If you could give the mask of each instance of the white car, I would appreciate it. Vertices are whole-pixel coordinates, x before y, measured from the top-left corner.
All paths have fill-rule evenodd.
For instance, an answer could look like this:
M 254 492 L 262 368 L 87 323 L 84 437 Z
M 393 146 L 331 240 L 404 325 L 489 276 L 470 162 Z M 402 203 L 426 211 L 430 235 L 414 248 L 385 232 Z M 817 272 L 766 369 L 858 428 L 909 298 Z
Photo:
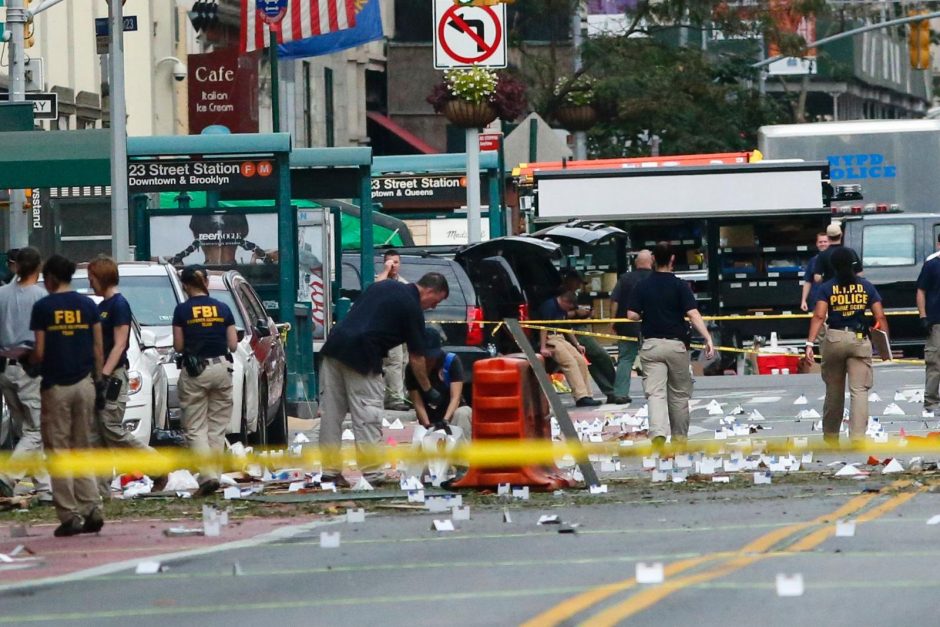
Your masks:
M 182 417 L 177 388 L 179 371 L 173 358 L 172 320 L 175 307 L 186 298 L 173 265 L 154 262 L 121 262 L 119 266 L 119 289 L 129 302 L 133 313 L 142 330 L 143 344 L 148 347 L 152 346 L 161 357 L 161 364 L 167 385 L 167 400 L 164 411 L 157 407 L 153 419 L 153 427 L 160 429 L 178 428 Z M 259 366 L 252 352 L 248 336 L 240 340 L 238 349 L 233 356 L 233 409 L 227 433 L 247 442 L 249 438 L 260 442 L 264 441 L 258 428 L 259 405 L 258 396 L 260 375 Z M 80 266 L 73 279 L 72 286 L 81 291 L 89 290 L 86 270 Z M 244 322 L 233 308 L 240 331 L 244 329 Z M 214 292 L 213 297 L 221 296 Z
M 158 330 L 145 326 L 141 320 L 141 314 L 144 320 L 151 321 L 152 313 L 148 308 L 134 307 L 138 299 L 136 277 L 128 275 L 122 263 L 120 267 L 121 278 L 119 289 L 131 305 L 134 318 L 128 346 L 128 400 L 123 420 L 124 431 L 130 431 L 142 443 L 149 444 L 153 430 L 165 424 L 169 397 L 168 379 L 164 366 L 166 352 L 158 347 L 160 334 Z M 91 297 L 97 304 L 101 299 L 93 294 L 89 285 L 86 268 L 78 267 L 73 278 L 72 286 L 77 291 Z

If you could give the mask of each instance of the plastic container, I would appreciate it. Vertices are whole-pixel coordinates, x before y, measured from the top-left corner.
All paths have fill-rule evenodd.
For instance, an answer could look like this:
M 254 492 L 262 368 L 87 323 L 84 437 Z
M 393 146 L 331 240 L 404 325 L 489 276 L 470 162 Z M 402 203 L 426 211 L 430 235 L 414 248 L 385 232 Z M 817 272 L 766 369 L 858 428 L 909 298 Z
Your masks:
M 770 375 L 774 369 L 780 370 L 787 369 L 791 372 L 798 372 L 800 356 L 795 354 L 758 354 L 757 359 L 758 373 L 762 375 Z

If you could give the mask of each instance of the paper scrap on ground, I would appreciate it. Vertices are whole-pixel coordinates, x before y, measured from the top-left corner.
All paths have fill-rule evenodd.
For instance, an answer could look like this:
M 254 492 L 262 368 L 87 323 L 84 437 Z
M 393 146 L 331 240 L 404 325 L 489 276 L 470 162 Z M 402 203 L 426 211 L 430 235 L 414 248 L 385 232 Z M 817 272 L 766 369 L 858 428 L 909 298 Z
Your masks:
M 408 492 L 408 502 L 419 503 L 425 503 L 425 494 L 423 489 L 421 490 L 414 490 Z
M 136 565 L 135 573 L 141 575 L 152 574 L 156 574 L 164 570 L 160 562 L 156 561 L 141 561 Z
M 382 422 L 382 426 L 383 428 L 387 428 L 391 426 L 391 424 L 388 420 L 388 419 L 383 417 Z
M 904 472 L 904 466 L 898 459 L 894 458 L 887 464 L 886 464 L 882 470 L 882 474 L 888 474 Z
M 772 482 L 771 473 L 767 472 L 754 472 L 753 476 L 754 480 L 754 484 L 760 485 L 761 484 L 771 484 Z
M 835 473 L 835 476 L 840 477 L 848 477 L 857 476 L 865 474 L 856 467 L 855 464 L 845 464 L 840 470 Z
M 500 496 L 506 495 L 510 495 L 512 490 L 511 484 L 507 483 L 498 484 L 497 489 L 497 495 Z
M 455 529 L 452 519 L 445 519 L 443 520 L 434 520 L 431 528 L 435 531 L 454 531 Z
M 928 520 L 926 524 L 929 525 L 935 525 L 940 524 L 940 515 L 935 515 L 928 519 Z
M 557 524 L 561 524 L 561 520 L 558 515 L 541 515 L 537 523 L 538 525 Z
M 529 486 L 525 486 L 520 488 L 512 488 L 512 497 L 523 500 L 529 500 Z
M 656 470 L 653 470 L 651 476 L 651 481 L 655 483 L 659 482 L 663 482 L 667 481 L 668 477 L 668 473 Z
M 755 409 L 749 414 L 749 420 L 754 421 L 761 421 L 765 419 L 761 412 Z
M 835 533 L 836 537 L 854 537 L 856 529 L 856 525 L 855 521 L 850 521 L 838 520 L 836 523 L 836 531 Z
M 401 420 L 397 418 L 387 427 L 391 430 L 403 430 L 404 426 Z
M 902 401 L 906 400 L 906 398 L 904 394 L 899 390 L 895 393 L 893 401 Z
M 365 520 L 365 511 L 362 507 L 358 509 L 348 509 L 346 513 L 347 515 L 347 523 L 363 523 Z
M 340 548 L 341 539 L 340 532 L 320 532 L 320 548 Z
M 241 491 L 239 487 L 235 486 L 229 487 L 224 489 L 223 495 L 224 499 L 229 500 L 233 499 L 237 499 L 241 497 Z
M 793 403 L 795 405 L 804 405 L 808 404 L 808 401 L 805 395 L 801 394 Z
M 804 592 L 804 583 L 802 574 L 796 574 L 789 576 L 785 574 L 778 574 L 776 577 L 776 588 L 778 596 L 785 597 L 793 597 L 802 596 Z
M 445 498 L 436 497 L 434 498 L 427 498 L 425 501 L 425 505 L 430 513 L 442 513 L 450 510 L 450 506 L 448 502 Z
M 357 482 L 353 487 L 352 490 L 357 491 L 373 491 L 374 489 L 373 487 L 364 476 L 361 476 Z
M 195 490 L 200 487 L 194 476 L 187 470 L 183 469 L 170 472 L 167 476 L 167 481 L 164 490 L 172 492 L 190 490 Z
M 664 568 L 662 563 L 648 563 L 638 562 L 636 565 L 635 576 L 636 582 L 642 584 L 657 584 L 664 582 Z
M 905 415 L 904 410 L 899 407 L 896 403 L 891 403 L 887 406 L 886 406 L 882 413 L 884 415 Z
M 304 433 L 298 432 L 295 436 L 292 442 L 294 444 L 300 444 L 309 443 L 310 441 L 309 439 Z
M 465 507 L 452 507 L 452 520 L 457 521 L 470 520 L 470 507 L 469 506 Z
M 730 477 L 726 476 L 713 476 L 712 478 L 712 482 L 717 483 L 730 483 Z
M 341 440 L 346 441 L 354 441 L 355 439 L 354 433 L 350 429 L 346 429 L 342 431 Z
M 604 494 L 608 493 L 608 487 L 605 483 L 600 485 L 590 485 L 590 494 Z

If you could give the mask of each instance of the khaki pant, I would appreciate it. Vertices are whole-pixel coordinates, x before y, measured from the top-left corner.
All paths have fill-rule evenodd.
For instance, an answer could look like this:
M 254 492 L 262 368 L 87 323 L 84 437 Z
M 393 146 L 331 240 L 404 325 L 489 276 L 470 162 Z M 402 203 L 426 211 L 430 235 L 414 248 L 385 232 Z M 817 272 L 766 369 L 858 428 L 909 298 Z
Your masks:
M 339 474 L 342 470 L 342 463 L 339 454 L 343 422 L 347 413 L 351 415 L 352 424 L 357 450 L 376 445 L 381 441 L 384 391 L 382 374 L 362 374 L 331 357 L 324 357 L 321 367 L 321 391 L 320 400 L 321 416 L 318 440 L 323 450 L 323 474 Z M 384 475 L 379 465 L 360 463 L 359 467 L 367 481 Z
M 404 378 L 405 366 L 408 360 L 406 344 L 402 344 L 389 350 L 388 354 L 383 361 L 383 373 L 385 389 L 384 401 L 385 405 L 391 405 L 403 402 L 406 397 L 406 393 L 404 383 Z
M 13 433 L 20 437 L 10 459 L 15 459 L 42 452 L 43 446 L 41 428 L 41 417 L 40 378 L 28 376 L 20 365 L 10 363 L 0 376 L 0 389 L 9 409 Z M 42 471 L 38 476 L 31 476 L 34 488 L 38 492 L 49 492 L 51 488 L 49 474 Z M 7 473 L 0 472 L 0 480 L 12 487 L 26 476 L 22 471 Z
M 846 376 L 848 376 L 850 396 L 850 438 L 854 440 L 863 439 L 867 428 L 869 413 L 868 393 L 873 384 L 872 355 L 872 346 L 867 338 L 859 337 L 853 332 L 829 328 L 824 342 L 825 346 L 822 353 L 821 374 L 826 387 L 826 397 L 824 405 L 823 428 L 824 435 L 838 437 L 843 417 Z
M 468 406 L 460 406 L 455 411 L 451 419 L 450 424 L 459 427 L 462 431 L 461 442 L 469 442 L 472 437 L 472 408 Z
M 118 398 L 113 401 L 106 401 L 104 409 L 96 409 L 94 425 L 90 432 L 90 445 L 94 448 L 130 448 L 155 453 L 154 449 L 139 440 L 123 428 L 123 420 L 128 399 L 128 376 L 125 367 L 119 367 L 112 372 L 112 377 L 119 379 L 122 383 Z M 111 477 L 101 475 L 98 479 L 99 490 L 104 497 L 109 497 L 111 492 Z
M 551 334 L 547 336 L 546 345 L 551 351 L 553 359 L 558 363 L 564 374 L 566 379 L 572 390 L 572 396 L 576 400 L 592 396 L 588 382 L 590 377 L 586 359 L 563 335 Z
M 43 443 L 47 452 L 52 453 L 89 448 L 89 434 L 93 418 L 95 391 L 93 381 L 89 376 L 76 384 L 65 386 L 54 386 L 41 391 L 41 427 Z M 88 475 L 62 475 L 51 479 L 53 500 L 59 520 L 64 523 L 76 518 L 87 516 L 101 504 L 94 476 Z
M 644 339 L 639 353 L 643 376 L 643 384 L 648 403 L 650 429 L 649 434 L 650 438 L 671 436 L 675 439 L 685 439 L 688 434 L 690 418 L 689 413 L 689 401 L 692 395 L 693 385 L 690 369 L 690 356 L 684 343 L 678 340 L 662 339 Z
M 229 362 L 209 364 L 198 377 L 192 377 L 183 369 L 180 373 L 178 388 L 181 408 L 183 413 L 182 426 L 187 445 L 193 451 L 203 453 L 207 452 L 220 453 L 225 450 L 225 436 L 232 414 L 233 405 L 232 392 L 232 371 Z M 200 484 L 212 479 L 218 480 L 221 474 L 217 467 L 207 466 L 200 469 Z
M 940 410 L 940 374 L 940 324 L 934 324 L 931 328 L 925 347 L 926 380 L 925 385 L 924 409 L 928 411 L 933 411 Z

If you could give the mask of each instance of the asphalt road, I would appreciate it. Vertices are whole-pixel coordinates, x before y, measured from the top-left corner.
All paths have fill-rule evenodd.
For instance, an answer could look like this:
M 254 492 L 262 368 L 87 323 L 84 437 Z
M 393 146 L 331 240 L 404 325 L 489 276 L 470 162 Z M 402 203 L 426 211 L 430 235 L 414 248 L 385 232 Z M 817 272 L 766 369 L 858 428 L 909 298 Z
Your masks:
M 869 476 L 861 480 L 832 478 L 826 463 L 840 456 L 834 452 L 811 464 L 811 473 L 775 477 L 772 486 L 756 486 L 741 476 L 729 484 L 651 484 L 637 464 L 629 464 L 609 495 L 536 495 L 527 503 L 494 496 L 467 496 L 472 519 L 455 523 L 456 531 L 431 531 L 432 520 L 449 516 L 421 511 L 374 510 L 361 525 L 338 520 L 312 522 L 303 520 L 264 542 L 244 542 L 163 561 L 169 569 L 156 575 L 137 575 L 128 567 L 76 575 L 58 584 L 0 589 L 0 624 L 53 623 L 57 624 L 214 625 L 270 624 L 287 625 L 491 625 L 528 624 L 732 625 L 746 622 L 767 625 L 933 624 L 940 582 L 934 575 L 940 526 L 926 524 L 940 509 L 940 500 L 931 488 L 938 475 Z M 730 407 L 758 408 L 770 428 L 760 436 L 811 435 L 812 420 L 793 420 L 799 409 L 822 409 L 819 375 L 698 379 L 696 398 L 703 404 L 714 398 Z M 877 368 L 875 390 L 885 401 L 871 404 L 874 416 L 893 400 L 894 391 L 922 387 L 922 370 L 915 368 Z M 888 431 L 924 432 L 925 424 L 915 403 L 897 402 L 908 415 L 883 418 Z M 637 562 L 663 564 L 666 579 L 660 584 L 636 583 Z M 804 591 L 799 597 L 778 596 L 777 575 L 801 575 Z M 712 437 L 718 419 L 698 410 L 692 413 L 699 438 Z M 556 514 L 576 532 L 559 534 L 559 526 L 536 524 L 543 514 Z M 855 536 L 835 537 L 836 519 L 855 520 Z M 340 532 L 341 546 L 333 549 L 320 547 L 321 531 Z M 792 405 L 800 392 L 807 396 L 807 406 Z

